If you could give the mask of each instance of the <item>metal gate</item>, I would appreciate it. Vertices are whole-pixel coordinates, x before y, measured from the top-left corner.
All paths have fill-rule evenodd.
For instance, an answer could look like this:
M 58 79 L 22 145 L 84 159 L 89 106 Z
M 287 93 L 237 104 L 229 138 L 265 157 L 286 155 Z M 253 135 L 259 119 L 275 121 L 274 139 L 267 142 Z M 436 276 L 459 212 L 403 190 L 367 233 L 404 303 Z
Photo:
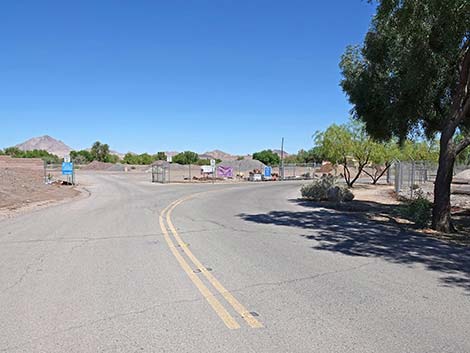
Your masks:
M 169 169 L 167 166 L 163 165 L 156 165 L 152 167 L 152 182 L 157 183 L 165 183 L 169 182 Z

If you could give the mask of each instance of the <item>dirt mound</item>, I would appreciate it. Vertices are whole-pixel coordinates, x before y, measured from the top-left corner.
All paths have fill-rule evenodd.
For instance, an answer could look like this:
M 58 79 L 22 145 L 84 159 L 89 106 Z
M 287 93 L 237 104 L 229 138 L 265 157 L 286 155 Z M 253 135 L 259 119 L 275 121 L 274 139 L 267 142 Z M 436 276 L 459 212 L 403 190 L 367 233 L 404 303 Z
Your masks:
M 56 184 L 47 186 L 44 182 L 44 172 L 40 169 L 12 168 L 0 168 L 0 210 L 4 209 L 11 210 L 19 209 L 34 203 L 55 201 L 75 196 L 79 192 L 69 186 L 63 186 Z
M 119 171 L 121 172 L 126 171 L 126 168 L 130 168 L 122 164 L 118 163 L 119 164 L 113 164 L 109 167 L 108 167 L 107 171 Z
M 453 183 L 470 184 L 470 169 L 467 169 L 455 175 L 453 179 Z
M 31 169 L 44 170 L 44 161 L 39 158 L 13 158 L 9 156 L 0 156 L 0 168 L 12 168 L 16 169 L 20 168 Z
M 81 166 L 81 170 L 86 170 L 105 171 L 124 171 L 125 167 L 121 164 L 105 163 L 107 162 L 105 162 L 94 161 L 82 167 Z

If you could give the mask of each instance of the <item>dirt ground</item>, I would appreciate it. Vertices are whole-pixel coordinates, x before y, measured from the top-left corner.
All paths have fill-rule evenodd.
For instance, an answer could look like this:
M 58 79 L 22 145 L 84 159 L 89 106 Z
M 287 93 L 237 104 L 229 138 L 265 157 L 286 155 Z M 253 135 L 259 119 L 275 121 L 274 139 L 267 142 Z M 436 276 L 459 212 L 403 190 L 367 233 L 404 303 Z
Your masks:
M 394 194 L 394 189 L 393 185 L 387 185 L 379 184 L 381 185 L 363 184 L 356 184 L 352 190 L 355 196 L 355 200 L 362 201 L 366 201 L 375 202 L 381 204 L 396 205 L 400 203 L 396 198 Z
M 21 209 L 37 205 L 43 205 L 74 197 L 80 193 L 73 187 L 53 184 L 48 186 L 44 182 L 43 171 L 35 169 L 2 167 L 0 170 L 0 216 L 8 215 Z
M 332 208 L 342 211 L 356 213 L 368 221 L 373 221 L 382 223 L 393 224 L 398 226 L 410 228 L 416 231 L 447 240 L 457 242 L 461 244 L 470 245 L 470 196 L 466 195 L 452 195 L 451 201 L 453 206 L 452 211 L 452 219 L 458 231 L 456 234 L 442 234 L 429 229 L 418 229 L 411 220 L 403 218 L 398 207 L 402 202 L 398 201 L 395 194 L 393 185 L 384 185 L 356 184 L 352 190 L 355 196 L 354 200 L 340 205 L 321 203 L 328 208 Z M 431 191 L 425 188 L 425 193 Z

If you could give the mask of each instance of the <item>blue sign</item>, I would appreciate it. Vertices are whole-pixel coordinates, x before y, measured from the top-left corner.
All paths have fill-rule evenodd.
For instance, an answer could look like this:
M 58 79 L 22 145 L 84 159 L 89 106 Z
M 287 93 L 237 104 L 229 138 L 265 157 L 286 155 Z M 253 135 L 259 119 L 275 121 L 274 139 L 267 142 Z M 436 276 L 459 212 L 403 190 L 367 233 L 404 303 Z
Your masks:
M 63 162 L 62 165 L 62 175 L 73 175 L 73 162 Z
M 267 177 L 271 177 L 272 173 L 272 167 L 268 166 L 267 165 L 264 169 L 264 176 Z

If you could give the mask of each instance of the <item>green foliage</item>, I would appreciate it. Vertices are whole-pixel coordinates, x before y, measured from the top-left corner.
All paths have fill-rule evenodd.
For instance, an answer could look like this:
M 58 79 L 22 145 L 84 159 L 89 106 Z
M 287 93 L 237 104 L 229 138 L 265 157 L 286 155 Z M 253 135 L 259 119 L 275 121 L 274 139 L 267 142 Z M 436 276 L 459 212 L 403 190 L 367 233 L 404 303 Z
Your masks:
M 308 184 L 302 186 L 301 190 L 301 194 L 303 198 L 308 199 L 314 201 L 332 201 L 336 202 L 349 201 L 353 200 L 354 196 L 352 192 L 348 188 L 343 186 L 337 185 L 336 180 L 332 175 L 326 175 L 320 179 Z
M 118 156 L 114 154 L 110 154 L 106 157 L 106 161 L 107 163 L 111 163 L 115 164 L 120 162 L 120 160 L 119 156 Z
M 271 150 L 264 150 L 259 152 L 253 153 L 253 159 L 261 162 L 265 164 L 265 165 L 272 166 L 279 165 L 280 163 L 280 159 L 279 155 L 275 153 Z
M 354 107 L 355 116 L 365 122 L 367 131 L 375 137 L 387 140 L 394 136 L 403 141 L 409 134 L 424 130 L 427 136 L 431 137 L 442 129 L 444 121 L 448 118 L 458 78 L 458 68 L 462 58 L 462 47 L 468 44 L 470 26 L 470 2 L 466 0 L 402 0 L 383 0 L 378 2 L 377 12 L 362 47 L 349 47 L 344 54 L 340 65 L 343 76 L 341 84 Z M 468 119 L 463 125 L 470 125 Z
M 457 157 L 457 163 L 463 165 L 470 165 L 470 146 L 468 147 L 466 147 Z M 458 133 L 455 139 L 457 141 L 455 142 L 460 142 L 464 139 L 464 135 L 462 133 Z
M 460 153 L 457 159 L 457 163 L 463 165 L 470 166 L 470 147 L 467 147 Z
M 316 163 L 320 163 L 324 160 L 324 156 L 322 155 L 320 150 L 317 146 L 307 151 L 302 149 L 297 152 L 297 154 L 292 154 L 284 158 L 284 162 L 288 164 L 295 164 Z
M 4 151 L 5 155 L 9 155 L 9 156 L 17 158 L 22 158 L 21 156 L 23 155 L 24 151 L 21 150 L 17 147 L 8 147 L 4 149 Z
M 166 161 L 167 159 L 167 154 L 166 156 L 165 152 L 158 152 L 158 153 L 153 156 L 153 157 L 155 161 L 158 160 Z
M 93 161 L 93 158 L 90 152 L 86 150 L 81 150 L 77 151 L 71 151 L 70 154 L 71 160 L 76 164 L 87 164 Z
M 101 142 L 97 141 L 93 144 L 93 145 L 90 152 L 93 159 L 94 160 L 102 162 L 109 162 L 110 157 L 111 155 L 109 151 L 109 145 L 107 144 L 102 144 Z
M 402 143 L 407 137 L 424 135 L 429 139 L 433 139 L 437 133 L 440 137 L 439 166 L 435 182 L 433 221 L 433 227 L 438 230 L 448 231 L 453 229 L 450 219 L 450 192 L 451 176 L 456 158 L 470 143 L 470 0 L 377 0 L 377 12 L 361 47 L 348 47 L 342 58 L 340 65 L 343 77 L 341 85 L 353 106 L 353 111 L 355 118 L 364 122 L 367 130 L 375 139 L 387 140 L 396 136 Z M 458 143 L 454 137 L 458 130 L 466 136 Z
M 374 151 L 377 145 L 367 134 L 361 125 L 356 123 L 339 125 L 333 124 L 323 132 L 317 132 L 315 135 L 315 142 L 320 153 L 329 161 L 334 164 L 338 164 L 343 166 L 344 176 L 346 183 L 351 188 L 355 182 L 359 177 L 365 166 L 369 164 Z M 352 165 L 356 167 L 355 175 L 351 175 L 351 169 Z
M 140 164 L 147 165 L 149 165 L 154 162 L 154 157 L 147 153 L 143 153 L 139 155 L 140 159 Z
M 4 149 L 3 154 L 8 155 L 15 158 L 40 158 L 49 163 L 60 163 L 61 159 L 59 157 L 44 150 L 40 150 L 34 149 L 36 150 L 23 151 L 16 147 L 9 147 Z
M 439 156 L 439 147 L 438 142 L 434 140 L 424 141 L 416 141 L 406 140 L 401 147 L 401 160 L 406 161 L 423 161 L 438 162 Z
M 415 193 L 415 198 L 406 202 L 407 203 L 400 208 L 400 212 L 402 216 L 413 221 L 418 227 L 423 228 L 427 227 L 431 224 L 432 210 L 433 204 L 426 198 L 422 190 L 417 190 Z
M 383 143 L 372 141 L 371 143 L 372 145 L 370 159 L 370 167 L 374 170 L 370 172 L 365 169 L 362 171 L 372 179 L 372 183 L 375 184 L 385 175 L 388 170 L 392 165 L 394 161 L 402 159 L 402 152 L 399 147 L 397 141 L 391 141 Z
M 199 155 L 197 153 L 190 151 L 184 151 L 174 156 L 172 159 L 173 162 L 176 163 L 187 165 L 188 164 L 196 164 L 199 159 Z
M 151 155 L 147 153 L 143 153 L 139 155 L 128 152 L 124 157 L 122 161 L 124 164 L 139 165 L 149 165 L 159 159 L 157 158 L 161 158 L 164 156 L 156 154 L 155 155 Z M 165 159 L 163 160 L 166 160 L 166 156 L 165 154 Z
M 194 163 L 201 166 L 204 165 L 210 165 L 210 159 L 198 159 L 196 163 Z
M 239 156 L 238 158 L 237 156 L 237 161 L 240 161 L 245 159 L 245 157 L 243 156 Z
M 123 158 L 122 162 L 125 164 L 132 164 L 130 165 L 140 164 L 139 157 L 138 155 L 128 152 L 128 154 L 127 152 Z

